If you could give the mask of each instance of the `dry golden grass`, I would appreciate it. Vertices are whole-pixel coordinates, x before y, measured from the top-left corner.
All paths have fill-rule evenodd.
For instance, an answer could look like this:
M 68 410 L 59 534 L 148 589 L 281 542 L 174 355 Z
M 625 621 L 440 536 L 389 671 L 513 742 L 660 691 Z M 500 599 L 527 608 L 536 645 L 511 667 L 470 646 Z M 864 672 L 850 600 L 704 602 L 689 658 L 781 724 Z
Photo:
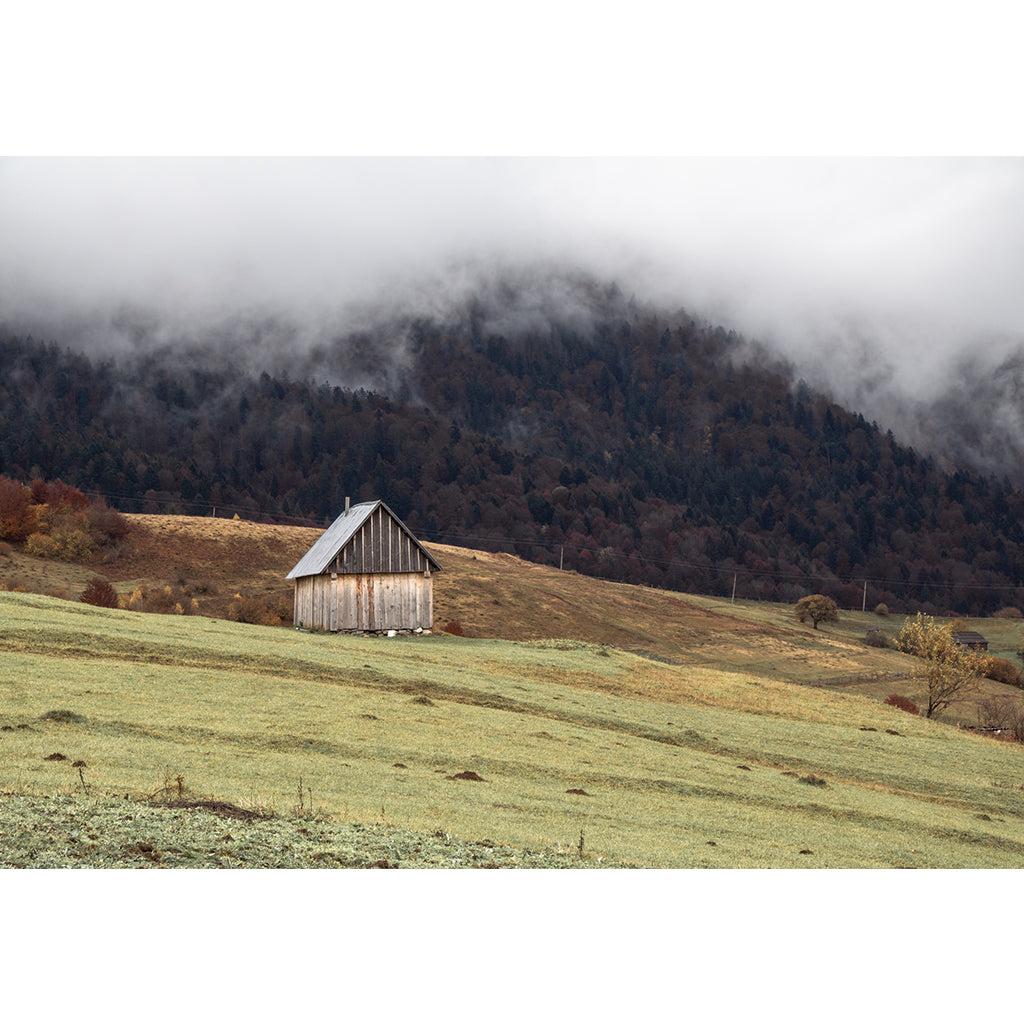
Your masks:
M 427 544 L 445 570 L 435 576 L 435 628 L 458 621 L 468 637 L 525 640 L 560 638 L 610 646 L 693 668 L 722 669 L 785 681 L 814 681 L 880 675 L 912 675 L 918 666 L 898 652 L 867 646 L 864 636 L 870 627 L 894 632 L 902 618 L 843 611 L 839 623 L 816 630 L 795 621 L 792 607 L 687 595 L 602 581 L 528 563 L 514 556 Z M 115 552 L 99 553 L 84 566 L 29 558 L 15 550 L 0 562 L 0 586 L 21 579 L 31 591 L 77 596 L 93 573 L 108 577 L 126 597 L 139 585 L 187 587 L 203 615 L 226 617 L 236 594 L 245 593 L 273 605 L 290 606 L 292 590 L 284 576 L 320 534 L 319 529 L 270 525 L 232 519 L 132 514 L 130 536 Z M 989 636 L 994 654 L 1014 661 L 1022 628 L 1018 620 L 996 618 L 967 623 Z M 918 700 L 920 688 L 910 679 L 898 683 L 865 681 L 841 684 L 881 700 L 895 690 Z M 636 696 L 647 692 L 641 675 L 613 684 Z M 697 697 L 691 684 L 678 684 L 686 698 Z M 993 683 L 986 692 L 1003 693 L 1008 689 Z M 967 707 L 960 720 L 973 721 L 973 710 Z

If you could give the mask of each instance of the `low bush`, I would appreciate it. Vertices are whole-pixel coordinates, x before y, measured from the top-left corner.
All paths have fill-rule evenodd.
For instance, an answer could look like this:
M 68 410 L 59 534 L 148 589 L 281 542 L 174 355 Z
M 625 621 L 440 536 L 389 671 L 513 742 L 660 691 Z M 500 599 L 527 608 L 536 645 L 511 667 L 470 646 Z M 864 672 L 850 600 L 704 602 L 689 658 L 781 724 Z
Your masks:
M 162 588 L 151 589 L 141 584 L 130 596 L 127 601 L 128 610 L 162 614 L 199 614 L 198 602 L 180 589 L 169 585 Z
M 106 580 L 100 577 L 94 577 L 83 590 L 80 598 L 81 602 L 105 608 L 119 608 L 119 599 L 115 588 Z
M 98 498 L 89 507 L 86 514 L 89 532 L 94 542 L 102 546 L 124 538 L 130 530 L 130 524 L 126 517 L 116 510 L 109 507 L 103 498 Z
M 890 614 L 888 606 L 884 603 L 880 603 L 874 608 L 874 613 L 880 617 L 886 617 Z
M 916 704 L 907 698 L 897 694 L 892 694 L 887 697 L 884 703 L 914 715 L 919 715 L 920 711 Z
M 1006 607 L 999 610 L 993 614 L 993 618 L 1020 620 L 1023 616 L 1021 610 L 1015 607 Z
M 274 612 L 262 598 L 250 597 L 237 594 L 229 607 L 228 616 L 230 621 L 267 626 L 280 626 L 283 619 Z
M 444 628 L 444 632 L 456 636 L 465 637 L 466 634 L 460 621 L 456 620 L 453 620 L 448 622 Z
M 1007 660 L 996 657 L 989 657 L 985 666 L 985 677 L 1015 687 L 1021 687 L 1020 675 L 1014 665 Z
M 54 552 L 56 557 L 64 561 L 77 561 L 87 557 L 92 553 L 94 545 L 92 539 L 87 531 L 79 528 L 70 528 L 57 530 L 52 536 L 55 546 Z
M 25 547 L 26 553 L 34 557 L 47 558 L 51 558 L 56 556 L 57 548 L 57 543 L 55 539 L 49 535 L 38 533 L 33 533 L 27 539 Z
M 867 629 L 865 639 L 866 645 L 876 648 L 887 648 L 892 646 L 889 636 L 883 631 L 877 628 Z

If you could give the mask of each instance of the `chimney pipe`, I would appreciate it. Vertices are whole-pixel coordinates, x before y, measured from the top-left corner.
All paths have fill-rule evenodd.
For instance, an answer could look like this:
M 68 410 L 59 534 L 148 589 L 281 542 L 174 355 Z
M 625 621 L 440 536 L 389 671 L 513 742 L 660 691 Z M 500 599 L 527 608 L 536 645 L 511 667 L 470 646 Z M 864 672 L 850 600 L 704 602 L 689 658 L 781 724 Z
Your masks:
M 345 502 L 345 513 L 347 514 L 350 509 L 350 497 L 346 495 Z

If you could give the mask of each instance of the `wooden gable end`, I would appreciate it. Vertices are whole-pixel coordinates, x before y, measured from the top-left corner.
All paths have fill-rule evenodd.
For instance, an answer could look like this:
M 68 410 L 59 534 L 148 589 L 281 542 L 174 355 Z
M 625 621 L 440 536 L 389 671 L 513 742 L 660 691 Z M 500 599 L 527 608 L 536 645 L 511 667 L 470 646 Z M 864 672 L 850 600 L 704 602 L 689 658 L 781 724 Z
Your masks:
M 420 573 L 429 574 L 431 566 L 429 559 L 413 538 L 393 517 L 381 503 L 371 514 L 332 561 L 326 572 L 342 574 L 391 573 Z

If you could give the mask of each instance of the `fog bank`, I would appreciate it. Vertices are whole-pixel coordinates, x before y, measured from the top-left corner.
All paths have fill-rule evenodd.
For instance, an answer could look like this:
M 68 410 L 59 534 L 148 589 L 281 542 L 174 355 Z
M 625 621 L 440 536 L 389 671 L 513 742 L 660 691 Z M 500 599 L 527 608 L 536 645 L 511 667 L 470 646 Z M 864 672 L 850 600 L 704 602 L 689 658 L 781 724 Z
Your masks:
M 878 420 L 926 435 L 922 408 L 944 399 L 968 367 L 976 382 L 1012 371 L 1024 340 L 1024 164 L 1020 159 L 376 158 L 0 159 L 0 321 L 90 352 L 130 352 L 143 345 L 226 344 L 264 359 L 264 348 L 303 353 L 377 320 L 413 315 L 443 318 L 466 303 L 483 280 L 527 266 L 552 286 L 537 291 L 531 316 L 573 315 L 573 294 L 554 282 L 578 270 L 670 311 L 681 307 L 743 333 L 791 359 L 810 382 L 831 388 L 838 400 Z M 996 404 L 1000 430 L 1019 430 L 1015 388 L 1003 388 Z

